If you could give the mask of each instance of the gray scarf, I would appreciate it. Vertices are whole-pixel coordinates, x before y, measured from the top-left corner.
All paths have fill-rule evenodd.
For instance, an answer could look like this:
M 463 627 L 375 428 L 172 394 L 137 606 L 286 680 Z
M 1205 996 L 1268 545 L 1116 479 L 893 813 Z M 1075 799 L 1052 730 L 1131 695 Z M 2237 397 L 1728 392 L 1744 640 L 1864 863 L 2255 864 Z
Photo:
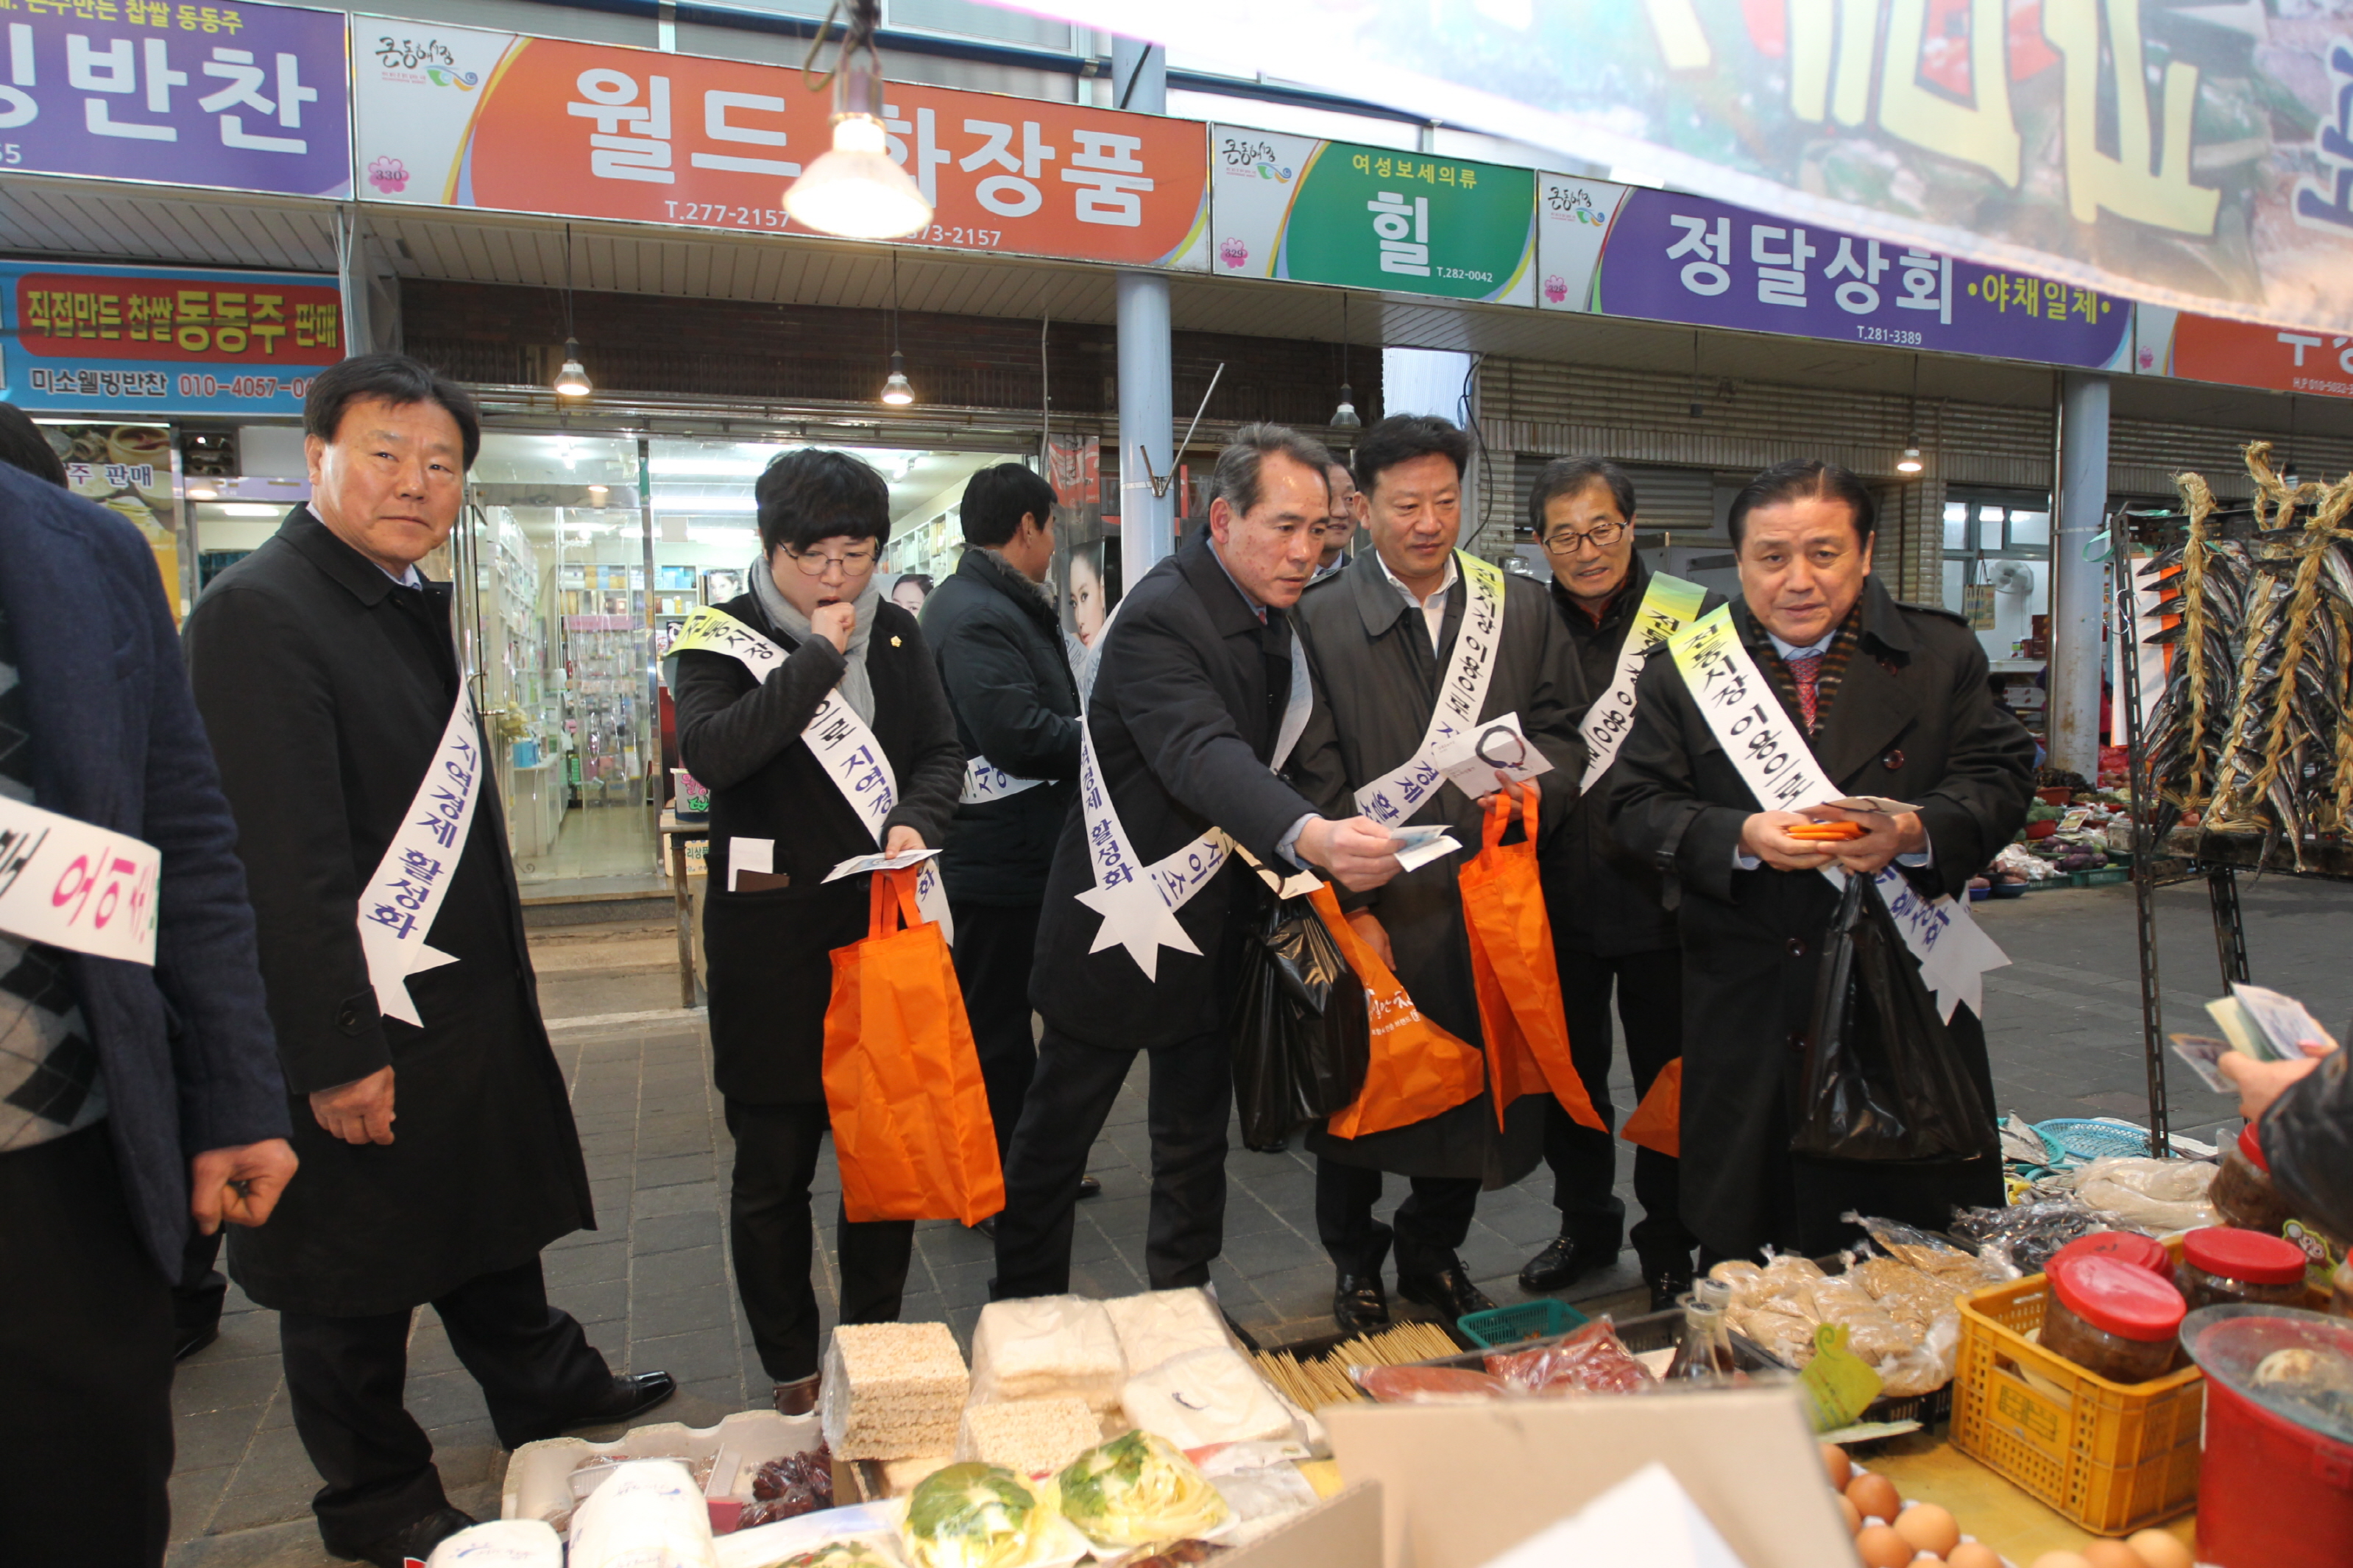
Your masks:
M 838 687 L 844 699 L 863 722 L 872 723 L 875 699 L 866 663 L 868 647 L 881 594 L 880 574 L 871 574 L 854 603 L 855 625 L 846 653 L 847 667 Z M 767 559 L 756 558 L 746 573 L 762 612 L 775 626 L 801 642 L 816 636 L 809 621 L 786 600 L 774 582 Z

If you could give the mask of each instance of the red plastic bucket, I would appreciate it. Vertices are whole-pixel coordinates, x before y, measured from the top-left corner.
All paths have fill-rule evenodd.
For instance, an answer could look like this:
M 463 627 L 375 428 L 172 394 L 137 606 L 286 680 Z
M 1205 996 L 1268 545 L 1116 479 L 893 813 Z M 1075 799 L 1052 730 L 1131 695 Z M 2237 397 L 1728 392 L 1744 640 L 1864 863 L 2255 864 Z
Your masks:
M 2295 1344 L 2353 1354 L 2353 1324 L 2305 1311 L 2234 1306 L 2202 1310 L 2184 1324 L 2183 1342 L 2208 1373 L 2197 1524 L 2197 1561 L 2222 1568 L 2342 1568 L 2353 1560 L 2353 1444 L 2301 1421 L 2251 1390 L 2249 1373 L 2272 1350 Z

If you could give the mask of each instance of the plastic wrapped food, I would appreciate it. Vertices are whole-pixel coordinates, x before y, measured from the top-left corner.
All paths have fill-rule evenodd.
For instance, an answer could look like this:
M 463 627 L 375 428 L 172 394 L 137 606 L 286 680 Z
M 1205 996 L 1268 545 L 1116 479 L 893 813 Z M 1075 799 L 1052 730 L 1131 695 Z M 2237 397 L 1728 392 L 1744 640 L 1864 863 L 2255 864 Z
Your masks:
M 1734 1308 L 1726 1314 L 1733 1328 L 1788 1365 L 1802 1369 L 1814 1356 L 1813 1323 L 1806 1320 L 1758 1308 Z
M 1060 1471 L 1057 1482 L 1060 1511 L 1098 1547 L 1128 1547 L 1155 1541 L 1205 1535 L 1224 1527 L 1232 1516 L 1221 1495 L 1185 1456 L 1165 1438 L 1147 1431 L 1133 1431 L 1085 1452 Z
M 1149 1372 L 1128 1380 L 1120 1401 L 1130 1426 L 1164 1435 L 1181 1449 L 1190 1450 L 1217 1443 L 1278 1439 L 1294 1436 L 1294 1419 L 1248 1361 L 1235 1349 L 1195 1351 L 1174 1358 Z
M 1157 1291 L 1106 1300 L 1102 1305 L 1112 1321 L 1129 1376 L 1146 1373 L 1177 1355 L 1199 1350 L 1231 1346 L 1231 1342 L 1221 1315 L 1205 1289 L 1192 1289 Z
M 967 1406 L 959 1434 L 955 1458 L 1000 1465 L 1022 1475 L 1034 1477 L 1054 1473 L 1102 1440 L 1100 1421 L 1085 1401 L 1072 1396 Z
M 1472 1369 L 1400 1365 L 1378 1365 L 1354 1367 L 1350 1373 L 1359 1386 L 1377 1402 L 1397 1404 L 1458 1402 L 1466 1399 L 1504 1398 L 1510 1391 L 1500 1378 Z
M 1552 1397 L 1580 1393 L 1637 1393 L 1657 1386 L 1656 1377 L 1625 1349 L 1607 1318 L 1581 1328 L 1557 1344 L 1485 1357 L 1487 1370 L 1514 1390 Z
M 916 1568 L 1009 1568 L 1024 1559 L 1052 1517 L 1023 1479 L 1003 1468 L 968 1461 L 945 1467 L 920 1483 L 910 1497 L 901 1531 Z
M 870 1542 L 860 1540 L 834 1542 L 783 1560 L 776 1568 L 900 1568 L 895 1559 Z
M 670 1459 L 631 1461 L 619 1467 L 578 1508 L 569 1535 L 568 1563 L 575 1568 L 717 1568 L 706 1500 L 683 1464 Z
M 1904 1223 L 1848 1211 L 1841 1216 L 1844 1222 L 1861 1226 L 1884 1251 L 1957 1291 L 1973 1290 L 2008 1277 L 2002 1269 L 1936 1237 Z
M 1715 1264 L 1709 1270 L 1709 1278 L 1730 1286 L 1732 1292 L 1732 1305 L 1738 1307 L 1752 1306 L 1768 1293 L 1762 1282 L 1762 1267 L 1747 1259 L 1727 1259 Z
M 2140 1155 L 2095 1160 L 2072 1173 L 2074 1191 L 2088 1206 L 2115 1215 L 2126 1225 L 2160 1235 L 2216 1226 L 2219 1219 L 2210 1200 L 2210 1190 L 2219 1167 L 2201 1160 L 2175 1159 L 2155 1160 Z
M 756 1469 L 750 1483 L 754 1500 L 742 1510 L 737 1529 L 751 1529 L 833 1507 L 832 1462 L 830 1452 L 821 1446 L 817 1449 L 769 1459 Z
M 554 1530 L 541 1520 L 489 1520 L 445 1538 L 432 1552 L 427 1568 L 563 1568 L 564 1546 Z
M 1198 1540 L 1187 1539 L 1168 1543 L 1148 1555 L 1127 1559 L 1123 1568 L 1193 1568 L 1229 1550 L 1223 1546 Z
M 946 1324 L 935 1322 L 845 1324 L 836 1327 L 827 1351 L 819 1408 L 822 1429 L 833 1455 L 845 1459 L 895 1459 L 951 1451 L 971 1385 L 964 1360 Z
M 2071 1194 L 2003 1208 L 1961 1208 L 1955 1213 L 1952 1227 L 1955 1236 L 1978 1247 L 1979 1258 L 2014 1270 L 2019 1277 L 2044 1271 L 2052 1258 L 2067 1244 L 2091 1234 L 2130 1229 L 2115 1215 L 2094 1211 L 2078 1196 Z
M 1117 1409 L 1127 1373 L 1116 1331 L 1102 1302 L 1072 1295 L 995 1301 L 984 1308 L 973 1335 L 971 1404 L 983 1405 L 1022 1399 L 1079 1397 L 1098 1412 Z

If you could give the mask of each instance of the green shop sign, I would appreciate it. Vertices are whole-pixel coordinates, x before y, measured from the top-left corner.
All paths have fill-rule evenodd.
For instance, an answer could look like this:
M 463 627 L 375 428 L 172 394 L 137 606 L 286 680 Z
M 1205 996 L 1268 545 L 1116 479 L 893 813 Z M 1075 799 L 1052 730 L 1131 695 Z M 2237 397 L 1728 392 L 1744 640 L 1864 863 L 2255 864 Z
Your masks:
M 1212 226 L 1217 272 L 1522 305 L 1535 304 L 1535 177 L 1532 170 L 1221 126 L 1213 128 Z

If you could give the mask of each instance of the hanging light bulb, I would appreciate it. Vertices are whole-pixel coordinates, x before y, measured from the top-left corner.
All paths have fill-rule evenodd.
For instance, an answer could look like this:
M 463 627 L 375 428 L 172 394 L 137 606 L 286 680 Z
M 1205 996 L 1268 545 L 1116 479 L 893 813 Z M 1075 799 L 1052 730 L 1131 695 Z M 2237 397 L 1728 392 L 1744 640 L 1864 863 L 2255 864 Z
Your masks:
M 1352 386 L 1344 383 L 1340 390 L 1340 400 L 1329 422 L 1331 428 L 1355 429 L 1362 427 L 1362 420 L 1354 405 Z
M 1915 447 L 1905 448 L 1903 456 L 1895 465 L 1896 472 L 1909 475 L 1923 472 L 1924 465 L 1919 449 Z
M 594 389 L 579 359 L 579 347 L 575 339 L 568 339 L 565 347 L 565 358 L 553 383 L 553 389 L 559 396 L 580 397 L 588 395 Z
M 888 153 L 882 110 L 883 85 L 871 37 L 880 16 L 875 0 L 855 0 L 834 73 L 831 149 L 809 164 L 786 191 L 782 204 L 793 219 L 817 231 L 854 238 L 894 238 L 911 234 L 931 223 L 934 209 L 916 184 Z
M 891 371 L 880 396 L 881 403 L 896 406 L 910 405 L 915 401 L 915 395 L 903 371 L 903 354 L 894 350 L 891 357 Z

